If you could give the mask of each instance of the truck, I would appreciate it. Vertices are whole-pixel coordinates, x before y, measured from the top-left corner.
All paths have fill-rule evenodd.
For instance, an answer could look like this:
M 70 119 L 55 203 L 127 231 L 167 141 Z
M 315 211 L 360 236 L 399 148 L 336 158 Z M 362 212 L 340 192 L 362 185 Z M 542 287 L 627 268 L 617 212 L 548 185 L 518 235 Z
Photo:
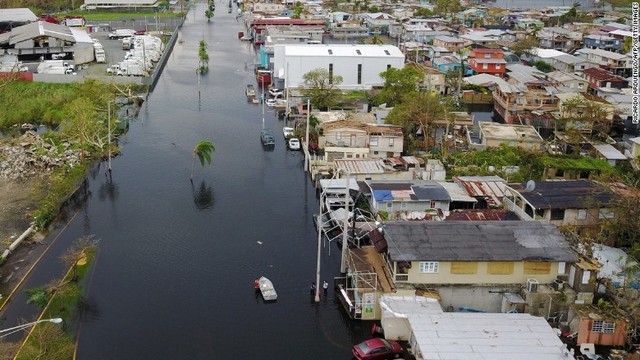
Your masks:
M 122 39 L 122 49 L 124 50 L 128 50 L 132 48 L 133 46 L 133 37 L 127 37 Z
M 75 69 L 74 65 L 62 60 L 45 60 L 40 63 L 37 68 L 37 73 L 50 74 L 70 74 L 74 73 Z
M 84 27 L 86 24 L 86 19 L 82 16 L 65 16 L 63 20 L 62 21 L 62 25 L 64 25 L 70 27 Z
M 118 29 L 114 31 L 109 33 L 108 36 L 109 39 L 117 39 L 126 38 L 130 37 L 134 35 L 136 31 L 132 29 Z
M 122 76 L 144 76 L 145 72 L 144 67 L 142 63 L 137 61 L 122 61 L 121 63 L 115 64 L 111 66 L 106 69 L 107 74 Z

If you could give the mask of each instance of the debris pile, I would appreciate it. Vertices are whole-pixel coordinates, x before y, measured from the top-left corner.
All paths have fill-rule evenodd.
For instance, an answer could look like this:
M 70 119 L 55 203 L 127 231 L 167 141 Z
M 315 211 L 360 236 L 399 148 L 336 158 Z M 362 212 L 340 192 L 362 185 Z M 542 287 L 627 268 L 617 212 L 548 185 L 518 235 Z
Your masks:
M 19 138 L 8 143 L 0 143 L 0 177 L 12 180 L 20 180 L 35 177 L 45 173 L 50 173 L 55 169 L 65 164 L 72 166 L 80 163 L 81 151 L 70 149 L 71 145 L 67 142 L 62 143 L 59 147 L 47 142 L 33 131 L 28 131 Z

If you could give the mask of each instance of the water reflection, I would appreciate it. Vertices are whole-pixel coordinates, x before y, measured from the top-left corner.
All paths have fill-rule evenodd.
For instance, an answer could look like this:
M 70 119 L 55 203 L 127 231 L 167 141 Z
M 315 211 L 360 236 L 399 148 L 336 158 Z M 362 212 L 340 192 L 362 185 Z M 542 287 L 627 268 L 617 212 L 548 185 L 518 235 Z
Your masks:
M 201 210 L 205 210 L 209 209 L 213 206 L 214 202 L 214 197 L 213 192 L 211 186 L 207 186 L 204 180 L 202 180 L 197 190 L 193 185 L 192 181 L 192 194 L 194 203 L 197 209 Z

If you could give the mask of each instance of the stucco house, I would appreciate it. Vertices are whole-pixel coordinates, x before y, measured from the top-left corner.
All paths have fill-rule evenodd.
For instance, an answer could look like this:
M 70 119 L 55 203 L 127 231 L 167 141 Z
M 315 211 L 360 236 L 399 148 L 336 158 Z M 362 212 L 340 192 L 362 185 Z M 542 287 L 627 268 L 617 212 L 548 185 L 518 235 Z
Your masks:
M 480 145 L 484 148 L 499 147 L 503 144 L 507 144 L 508 146 L 541 151 L 544 141 L 533 126 L 527 125 L 519 125 L 503 124 L 488 122 L 479 122 L 480 134 Z
M 428 221 L 424 222 L 394 221 L 384 223 L 382 228 L 387 250 L 382 254 L 392 280 L 398 289 L 419 287 L 433 289 L 438 292 L 443 304 L 461 305 L 472 304 L 484 310 L 500 308 L 500 298 L 490 294 L 490 289 L 521 288 L 534 280 L 538 284 L 551 284 L 568 270 L 567 264 L 576 262 L 578 258 L 555 225 L 531 221 Z
M 579 230 L 593 226 L 601 221 L 614 218 L 615 215 L 611 208 L 615 195 L 594 182 L 583 180 L 575 180 L 573 181 L 547 181 L 532 183 L 528 185 L 518 184 L 511 184 L 506 187 L 504 201 L 508 209 L 516 212 L 524 219 L 535 220 L 559 226 L 566 225 L 576 226 Z
M 326 159 L 331 160 L 345 158 L 383 158 L 396 156 L 400 156 L 403 149 L 403 135 L 401 127 L 393 125 L 386 125 L 368 124 L 351 120 L 339 120 L 324 123 L 320 125 L 320 135 L 318 143 L 319 148 L 324 150 Z
M 370 207 L 374 213 L 385 212 L 390 220 L 400 219 L 409 215 L 413 217 L 418 216 L 423 219 L 430 218 L 428 219 L 442 218 L 444 213 L 448 212 L 451 201 L 451 197 L 445 188 L 438 182 L 434 180 L 412 180 L 404 181 L 382 180 L 372 180 L 366 182 L 372 195 L 370 201 Z

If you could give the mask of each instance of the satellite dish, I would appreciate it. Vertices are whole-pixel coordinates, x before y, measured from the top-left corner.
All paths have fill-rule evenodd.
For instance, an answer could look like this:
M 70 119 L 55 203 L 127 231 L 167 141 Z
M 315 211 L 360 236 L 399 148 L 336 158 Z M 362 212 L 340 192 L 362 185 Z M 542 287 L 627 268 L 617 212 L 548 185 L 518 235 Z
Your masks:
M 530 192 L 534 190 L 535 188 L 535 182 L 532 180 L 528 180 L 526 184 L 526 190 Z

